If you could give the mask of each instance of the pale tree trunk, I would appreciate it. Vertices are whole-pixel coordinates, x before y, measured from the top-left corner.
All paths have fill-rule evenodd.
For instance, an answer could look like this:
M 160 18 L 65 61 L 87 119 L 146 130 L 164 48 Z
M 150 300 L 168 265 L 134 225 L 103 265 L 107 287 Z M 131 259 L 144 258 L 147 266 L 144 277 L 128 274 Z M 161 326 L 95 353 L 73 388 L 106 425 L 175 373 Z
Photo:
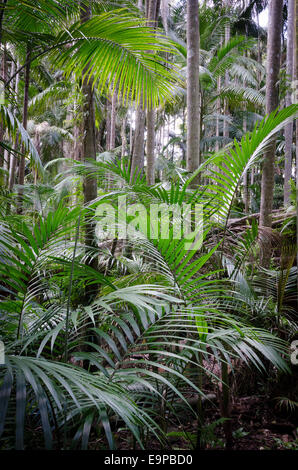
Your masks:
M 93 82 L 92 77 L 88 80 L 86 77 L 82 83 L 82 90 L 84 98 L 83 111 L 83 134 L 82 157 L 82 161 L 87 161 L 90 159 L 96 160 L 96 141 L 95 118 L 95 111 L 93 87 Z M 83 187 L 84 199 L 85 206 L 97 197 L 97 179 L 88 175 L 84 177 Z M 85 242 L 87 246 L 95 246 L 94 228 L 91 215 L 87 215 L 85 221 Z M 81 8 L 80 16 L 82 24 L 91 18 L 91 7 L 86 5 L 85 1 Z M 97 264 L 96 257 L 92 263 L 92 267 L 96 268 Z M 87 297 L 90 292 L 86 292 Z
M 227 119 L 224 119 L 223 126 L 223 137 L 227 139 L 225 143 L 228 143 L 229 133 L 229 123 Z M 225 25 L 225 44 L 227 44 L 230 40 L 231 33 L 230 30 L 230 24 Z M 229 115 L 229 111 L 228 102 L 225 98 L 224 103 L 224 115 L 227 116 Z M 229 84 L 229 74 L 227 70 L 225 73 L 225 77 L 224 84 L 226 88 Z M 226 0 L 226 6 L 229 7 L 230 5 L 230 0 Z
M 249 192 L 248 187 L 249 175 L 248 171 L 245 171 L 243 176 L 244 192 L 244 209 L 246 214 L 248 213 L 249 209 Z M 243 119 L 243 130 L 244 136 L 247 132 L 247 118 L 245 114 L 244 114 Z M 243 87 L 246 88 L 246 80 L 243 80 Z M 244 113 L 247 111 L 247 107 L 245 103 L 244 106 Z M 244 53 L 244 56 L 246 56 L 246 53 Z
M 109 150 L 110 143 L 111 137 L 110 139 L 111 129 L 111 111 L 112 107 L 111 102 L 109 98 L 107 98 L 106 105 L 106 146 L 106 150 Z
M 219 96 L 216 100 L 216 114 L 217 112 L 216 121 L 216 137 L 219 138 L 220 134 L 220 122 L 219 117 L 221 109 L 221 103 L 220 98 Z M 217 77 L 217 92 L 218 96 L 220 94 L 221 86 L 221 76 Z M 219 139 L 217 139 L 215 145 L 215 151 L 218 152 L 219 150 L 220 145 L 219 144 Z
M 135 129 L 133 147 L 133 152 L 131 158 L 131 164 L 130 181 L 133 181 L 136 175 L 143 172 L 144 162 L 144 139 L 145 123 L 146 113 L 144 107 L 144 103 L 140 103 L 137 108 L 135 118 Z M 138 5 L 139 9 L 143 9 L 143 2 L 138 1 Z
M 147 143 L 146 147 L 147 159 L 147 170 L 146 179 L 148 185 L 153 185 L 155 182 L 155 111 L 156 110 L 152 109 L 147 111 Z
M 144 142 L 145 120 L 145 112 L 144 108 L 140 105 L 136 111 L 134 140 L 133 149 L 131 168 L 131 182 L 134 175 L 142 173 L 144 164 Z
M 3 53 L 1 67 L 1 75 L 4 83 L 6 82 L 7 78 L 7 55 L 6 44 L 4 44 L 4 48 Z M 0 167 L 4 167 L 6 153 L 2 147 L 0 149 Z M 4 140 L 5 136 L 5 129 L 2 122 L 0 124 L 0 139 L 1 143 Z M 0 181 L 1 185 L 4 184 L 4 179 L 5 181 L 4 175 L 2 172 L 0 175 Z
M 187 170 L 191 172 L 195 171 L 200 164 L 200 102 L 199 79 L 199 50 L 200 46 L 199 37 L 199 15 L 198 0 L 189 0 L 187 3 Z
M 121 150 L 121 158 L 122 158 L 126 155 L 127 151 L 127 143 L 126 130 L 127 118 L 126 116 L 122 119 L 121 134 L 121 143 L 122 141 Z
M 146 179 L 148 185 L 153 185 L 155 182 L 155 121 L 156 115 L 155 110 L 156 109 L 152 108 L 147 110 L 147 144 L 146 148 L 147 158 L 147 170 Z M 160 4 L 157 0 L 149 0 L 148 5 L 148 10 L 147 14 L 148 20 L 148 26 L 153 27 L 155 26 L 158 17 Z
M 293 122 L 290 122 L 285 128 L 285 159 L 284 182 L 284 204 L 285 206 L 289 205 L 290 199 L 290 184 L 289 182 L 292 175 L 292 158 L 293 136 Z M 294 23 L 295 19 L 295 0 L 288 0 L 288 18 L 287 41 L 287 61 L 286 70 L 287 76 L 291 83 L 292 84 L 294 73 L 293 63 L 294 61 L 294 33 L 295 27 Z M 286 106 L 292 105 L 291 92 L 292 91 L 288 90 L 286 96 Z
M 145 108 L 145 104 L 141 103 L 136 111 L 135 130 L 133 150 L 131 165 L 131 181 L 133 181 L 133 177 L 143 172 L 144 164 L 144 137 L 146 113 Z M 147 111 L 147 131 L 149 131 L 149 135 L 147 135 L 147 167 L 149 161 L 149 169 L 147 168 L 147 180 L 148 184 L 153 184 L 154 178 L 155 154 L 154 156 L 155 138 L 154 128 L 155 126 L 155 111 L 151 109 Z M 146 16 L 148 19 L 148 25 L 154 26 L 155 20 L 157 16 L 157 9 L 159 9 L 160 4 L 159 0 L 146 0 Z
M 278 105 L 278 90 L 277 83 L 279 78 L 281 46 L 282 12 L 283 6 L 283 0 L 271 0 L 269 9 L 268 44 L 267 45 L 266 88 L 266 114 L 270 113 L 276 109 Z M 262 174 L 261 189 L 260 226 L 271 227 L 272 221 L 271 217 L 273 204 L 274 176 L 274 165 L 275 159 L 276 141 L 274 141 L 264 156 L 263 170 Z
M 169 7 L 169 0 L 162 0 L 161 5 L 161 14 L 163 26 L 166 33 L 167 35 L 168 33 L 168 25 Z
M 12 191 L 15 181 L 16 166 L 17 158 L 14 153 L 11 155 L 10 162 L 9 177 L 9 181 L 8 185 L 9 191 Z M 19 74 L 17 74 L 15 78 L 15 89 L 14 89 L 16 97 L 18 97 L 19 87 Z M 18 147 L 18 136 L 16 136 L 14 147 L 16 151 Z M 17 60 L 16 69 L 17 71 L 19 67 L 19 63 Z
M 258 30 L 257 47 L 258 54 L 257 55 L 257 62 L 260 64 L 262 64 L 261 44 L 261 41 L 259 31 L 260 24 L 259 23 L 259 14 L 257 8 L 256 10 L 256 15 Z M 260 85 L 261 79 L 261 72 L 259 71 L 258 70 L 257 75 L 258 82 Z
M 115 148 L 116 128 L 116 113 L 117 95 L 116 91 L 114 91 L 111 102 L 110 111 L 110 124 L 109 141 L 107 146 L 107 150 L 112 150 Z
M 28 112 L 29 94 L 30 72 L 31 45 L 28 45 L 27 48 L 26 58 L 25 77 L 24 95 L 23 108 L 23 119 L 22 124 L 25 130 L 27 128 Z M 22 154 L 20 158 L 19 167 L 18 180 L 18 184 L 22 186 L 24 185 L 25 169 L 25 153 L 26 151 L 23 145 Z M 18 205 L 17 209 L 18 213 L 22 213 L 23 194 L 23 190 L 24 189 L 20 188 L 18 194 Z
M 112 151 L 115 147 L 116 131 L 116 111 L 117 95 L 116 91 L 113 92 L 111 101 L 108 102 L 107 113 L 108 111 L 107 122 L 107 126 L 110 126 L 107 130 L 107 139 L 106 146 L 108 151 Z M 107 184 L 105 189 L 109 190 L 111 186 L 111 176 L 109 172 L 108 177 L 106 182 Z
M 249 193 L 248 186 L 249 176 L 248 171 L 245 171 L 243 176 L 244 188 L 244 199 L 245 213 L 248 214 L 249 208 Z M 244 116 L 243 125 L 243 131 L 245 135 L 247 131 L 247 123 L 246 116 Z
M 130 115 L 130 124 L 129 145 L 129 152 L 131 156 L 133 152 L 133 122 L 133 114 L 131 110 Z

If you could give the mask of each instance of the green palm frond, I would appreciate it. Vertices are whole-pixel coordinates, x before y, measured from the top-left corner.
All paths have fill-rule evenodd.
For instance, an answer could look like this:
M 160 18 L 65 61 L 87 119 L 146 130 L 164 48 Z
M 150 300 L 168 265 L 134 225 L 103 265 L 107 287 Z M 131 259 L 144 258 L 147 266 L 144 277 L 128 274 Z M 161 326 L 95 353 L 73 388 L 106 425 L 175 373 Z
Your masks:
M 62 53 L 52 52 L 56 65 L 65 68 L 67 78 L 71 74 L 92 76 L 99 89 L 103 90 L 107 84 L 113 84 L 113 90 L 117 89 L 117 93 L 125 105 L 130 101 L 142 102 L 148 106 L 157 106 L 159 102 L 171 98 L 173 88 L 179 76 L 173 70 L 168 70 L 163 53 L 174 53 L 173 45 L 159 32 L 146 27 L 144 21 L 137 17 L 128 16 L 125 10 L 108 12 L 95 16 L 82 25 L 76 23 L 66 32 L 60 35 L 56 42 L 60 44 L 72 42 L 72 46 Z
M 222 88 L 219 94 L 212 99 L 222 98 L 220 99 L 226 99 L 231 104 L 237 104 L 240 102 L 250 103 L 254 105 L 254 106 L 258 106 L 263 107 L 265 103 L 265 96 L 262 92 L 258 91 L 253 88 L 247 86 L 245 87 L 235 84 L 231 84 Z
M 260 158 L 270 143 L 273 136 L 291 120 L 297 116 L 297 105 L 293 105 L 278 112 L 274 112 L 255 125 L 253 132 L 242 137 L 239 143 L 235 140 L 233 148 L 226 151 L 224 150 L 217 155 L 212 156 L 205 162 L 201 166 L 194 174 L 193 179 L 197 173 L 203 171 L 205 167 L 209 167 L 208 171 L 212 178 L 213 182 L 209 184 L 206 194 L 210 199 L 212 206 L 217 208 L 217 220 L 225 223 L 230 212 L 236 191 L 243 176 Z M 216 165 L 218 170 L 213 167 Z
M 36 167 L 41 174 L 43 174 L 44 169 L 38 153 L 34 144 L 27 131 L 16 117 L 9 108 L 3 105 L 0 105 L 0 118 L 2 123 L 12 138 L 18 133 L 21 143 L 24 147 L 26 151 L 30 154 L 32 166 Z M 20 148 L 15 153 L 16 157 L 20 155 Z

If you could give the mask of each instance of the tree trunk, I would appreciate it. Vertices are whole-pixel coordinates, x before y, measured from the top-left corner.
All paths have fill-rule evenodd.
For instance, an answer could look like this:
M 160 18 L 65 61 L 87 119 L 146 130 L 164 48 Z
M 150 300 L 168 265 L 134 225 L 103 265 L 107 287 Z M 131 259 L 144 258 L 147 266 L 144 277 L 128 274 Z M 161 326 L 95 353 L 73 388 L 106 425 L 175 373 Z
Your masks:
M 249 172 L 245 171 L 243 176 L 244 194 L 244 209 L 246 214 L 248 214 L 249 208 L 249 191 L 248 186 L 249 176 Z M 247 107 L 245 103 L 244 105 L 243 128 L 243 134 L 245 135 L 247 132 L 247 117 L 245 114 L 247 110 Z M 243 83 L 243 87 L 246 88 L 246 81 L 244 78 Z M 244 56 L 246 56 L 246 53 L 244 53 Z M 246 30 L 246 35 L 248 35 L 247 32 Z
M 285 206 L 289 205 L 290 199 L 290 186 L 289 182 L 292 175 L 292 158 L 293 136 L 293 122 L 290 122 L 285 128 L 285 160 L 284 183 L 284 204 Z M 287 61 L 286 70 L 287 76 L 292 85 L 294 73 L 293 63 L 294 61 L 294 33 L 295 27 L 294 23 L 295 19 L 295 0 L 288 0 L 288 18 L 287 41 Z M 286 106 L 290 106 L 292 103 L 291 94 L 291 90 L 288 90 L 286 96 Z
M 249 191 L 248 186 L 249 176 L 248 171 L 245 171 L 243 176 L 244 188 L 244 209 L 246 214 L 248 214 L 249 208 Z M 247 130 L 247 123 L 246 116 L 244 116 L 243 125 L 243 133 L 246 134 Z
M 12 191 L 15 181 L 16 166 L 17 158 L 14 153 L 11 156 L 10 161 L 9 176 L 9 180 L 8 187 L 9 191 Z M 15 80 L 15 92 L 16 98 L 17 100 L 19 89 L 19 74 L 17 74 Z M 17 150 L 18 144 L 18 136 L 16 136 L 14 147 L 16 151 Z M 19 67 L 19 62 L 17 62 L 16 67 L 17 70 Z
M 219 138 L 220 134 L 220 121 L 219 117 L 221 109 L 221 103 L 220 98 L 219 96 L 216 100 L 216 115 L 217 113 L 216 120 L 216 137 Z M 217 77 L 217 92 L 218 96 L 220 94 L 221 86 L 221 76 Z M 218 152 L 220 147 L 219 143 L 219 139 L 217 139 L 215 145 L 215 151 Z
M 121 144 L 122 142 L 121 149 L 121 158 L 122 158 L 126 155 L 127 151 L 127 143 L 126 130 L 127 118 L 126 116 L 122 119 L 121 134 Z
M 143 172 L 144 162 L 144 139 L 145 123 L 146 113 L 144 107 L 142 103 L 140 103 L 136 111 L 135 122 L 135 129 L 133 147 L 133 152 L 131 158 L 131 164 L 130 181 L 133 182 L 135 176 Z M 138 0 L 138 5 L 139 9 L 143 9 L 143 2 Z M 148 10 L 148 5 L 146 1 L 146 13 Z
M 130 112 L 130 125 L 129 142 L 129 151 L 131 157 L 133 153 L 133 122 L 133 114 L 131 110 Z
M 267 75 L 266 86 L 266 114 L 270 113 L 276 109 L 278 105 L 278 89 L 277 84 L 279 76 L 281 48 L 282 11 L 283 9 L 283 0 L 271 0 L 269 8 L 268 44 L 267 47 L 267 64 L 266 71 Z M 274 174 L 274 167 L 276 144 L 275 140 L 265 154 L 264 159 L 261 186 L 261 197 L 260 220 L 260 226 L 271 227 L 271 215 L 273 204 Z M 262 260 L 264 266 L 268 265 L 270 254 L 268 249 L 266 259 Z
M 199 38 L 199 15 L 198 0 L 189 0 L 187 3 L 187 167 L 188 171 L 192 172 L 196 170 L 200 163 L 200 107 L 199 84 L 199 49 L 200 45 Z
M 155 111 L 153 108 L 147 110 L 147 144 L 146 148 L 147 158 L 147 184 L 152 186 L 155 182 Z M 157 6 L 157 0 L 149 0 L 148 7 L 148 26 L 154 27 L 158 16 Z
M 145 120 L 145 112 L 144 108 L 140 105 L 136 111 L 134 140 L 133 149 L 131 168 L 131 181 L 133 181 L 134 174 L 135 175 L 143 172 L 144 162 L 144 142 Z
M 154 154 L 155 148 L 155 109 L 150 109 L 152 110 L 147 111 L 147 184 L 152 186 L 155 182 L 155 152 Z
M 30 73 L 30 69 L 31 63 L 30 64 L 31 51 L 31 47 L 29 44 L 27 47 L 26 59 L 25 76 L 24 98 L 23 105 L 23 120 L 22 122 L 24 129 L 27 129 L 28 112 L 29 94 Z M 22 154 L 20 158 L 19 167 L 18 180 L 18 184 L 22 186 L 24 185 L 25 169 L 25 149 L 23 146 L 22 150 Z M 20 188 L 18 194 L 18 213 L 22 213 L 22 200 L 23 190 L 24 189 Z
M 224 141 L 224 145 L 228 143 L 230 133 L 229 132 L 229 123 L 227 119 L 224 119 L 223 124 L 223 136 L 226 140 Z M 230 41 L 231 31 L 230 24 L 225 25 L 225 44 L 226 44 Z M 225 98 L 224 103 L 224 116 L 229 116 L 229 111 L 228 102 Z M 225 77 L 224 84 L 226 88 L 229 84 L 229 74 L 227 70 L 225 73 Z M 226 0 L 226 7 L 230 7 L 230 0 Z
M 0 4 L 0 47 L 2 43 L 2 36 L 3 24 L 3 20 L 4 16 L 5 8 L 6 5 L 8 0 L 2 0 L 2 2 Z
M 84 98 L 83 111 L 83 134 L 82 157 L 83 162 L 89 159 L 96 160 L 96 142 L 95 119 L 95 112 L 93 88 L 93 82 L 92 77 L 88 80 L 86 77 L 82 82 L 82 90 Z M 97 197 L 97 180 L 92 176 L 87 175 L 84 179 L 83 186 L 84 202 L 85 206 Z M 94 228 L 91 215 L 87 215 L 85 221 L 85 244 L 88 246 L 94 246 Z M 81 24 L 91 18 L 91 6 L 86 6 L 85 2 L 82 3 L 80 12 Z M 92 267 L 97 268 L 97 262 L 95 258 L 92 263 Z
M 298 0 L 296 0 L 295 5 L 295 12 L 294 16 L 295 20 L 295 36 L 294 57 L 294 72 L 295 80 L 294 99 L 294 103 L 298 105 Z M 298 150 L 297 152 L 298 146 L 298 124 L 296 119 L 296 213 L 297 217 L 296 220 L 298 220 Z M 296 242 L 298 247 L 298 230 L 296 230 L 296 236 L 297 234 Z M 297 251 L 296 265 L 298 269 L 298 249 Z M 298 290 L 298 275 L 297 277 L 297 292 Z
M 164 29 L 166 34 L 168 34 L 168 25 L 169 7 L 169 0 L 162 0 L 161 7 L 161 14 L 163 26 Z
M 6 45 L 5 43 L 4 47 L 1 65 L 1 76 L 3 80 L 4 84 L 6 82 L 7 78 L 7 54 Z M 4 167 L 4 163 L 5 159 L 4 157 L 5 153 L 3 148 L 1 146 L 0 151 L 0 167 Z M 0 141 L 2 142 L 4 139 L 5 134 L 5 130 L 2 121 L 0 124 Z M 4 175 L 1 171 L 0 177 L 0 181 L 1 187 L 4 183 Z
M 115 90 L 112 96 L 112 99 L 110 109 L 110 124 L 109 141 L 107 144 L 107 150 L 113 150 L 115 147 L 116 127 L 116 112 L 117 94 Z

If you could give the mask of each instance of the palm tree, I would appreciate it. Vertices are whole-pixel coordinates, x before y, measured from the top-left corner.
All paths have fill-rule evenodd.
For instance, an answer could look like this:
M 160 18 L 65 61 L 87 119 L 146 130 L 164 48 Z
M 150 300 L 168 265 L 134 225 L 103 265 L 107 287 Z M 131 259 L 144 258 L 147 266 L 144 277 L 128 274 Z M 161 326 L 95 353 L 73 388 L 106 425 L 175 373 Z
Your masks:
M 283 0 L 271 1 L 269 8 L 268 44 L 266 73 L 267 77 L 266 86 L 266 113 L 269 114 L 277 108 L 278 104 L 278 89 L 277 84 L 279 76 L 280 65 L 281 43 L 282 14 L 283 6 Z M 265 153 L 262 173 L 261 194 L 260 225 L 266 227 L 271 227 L 271 218 L 273 199 L 274 177 L 275 143 L 273 142 L 269 150 Z M 268 255 L 266 261 L 264 258 L 264 264 L 268 264 Z
M 287 40 L 287 60 L 286 66 L 287 78 L 292 85 L 294 74 L 294 36 L 295 26 L 294 22 L 295 18 L 295 0 L 289 0 L 288 5 L 288 17 Z M 289 203 L 290 197 L 290 184 L 289 182 L 292 175 L 292 159 L 293 137 L 293 123 L 289 123 L 289 124 L 285 129 L 285 159 L 284 182 L 284 204 L 286 207 Z M 291 95 L 291 91 L 288 89 L 286 97 L 286 106 L 290 106 L 292 103 Z
M 199 68 L 200 64 L 199 55 L 200 46 L 199 39 L 199 15 L 198 0 L 191 0 L 187 2 L 187 169 L 192 172 L 198 168 L 200 163 L 200 102 L 199 79 Z

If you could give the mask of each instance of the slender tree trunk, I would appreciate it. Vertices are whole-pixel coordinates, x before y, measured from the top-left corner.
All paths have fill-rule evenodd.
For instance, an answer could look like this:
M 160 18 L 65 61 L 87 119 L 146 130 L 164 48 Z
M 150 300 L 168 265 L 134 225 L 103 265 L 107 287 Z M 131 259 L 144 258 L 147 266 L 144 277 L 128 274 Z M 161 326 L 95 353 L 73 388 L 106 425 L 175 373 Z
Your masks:
M 115 147 L 116 129 L 116 112 L 117 94 L 115 90 L 112 96 L 112 99 L 110 109 L 110 127 L 109 140 L 107 149 L 112 151 Z
M 284 204 L 285 206 L 289 205 L 290 199 L 290 186 L 289 182 L 292 175 L 292 158 L 293 136 L 293 122 L 290 122 L 285 128 L 285 160 L 284 183 Z M 287 41 L 287 63 L 286 68 L 287 76 L 292 85 L 294 74 L 294 64 L 293 66 L 294 58 L 294 35 L 295 27 L 294 23 L 295 19 L 295 0 L 288 0 L 288 18 Z M 292 103 L 291 92 L 292 91 L 288 90 L 286 96 L 286 106 L 290 106 Z
M 278 91 L 277 84 L 279 76 L 281 48 L 282 11 L 283 7 L 283 0 L 271 0 L 269 8 L 268 44 L 267 47 L 267 66 L 266 70 L 267 74 L 266 87 L 266 114 L 270 113 L 276 109 L 278 105 Z M 274 174 L 274 165 L 275 157 L 276 143 L 275 140 L 265 154 L 263 166 L 261 189 L 260 226 L 271 227 L 272 221 L 271 216 L 273 204 Z M 263 260 L 263 266 L 268 265 L 270 257 L 270 250 L 266 250 L 266 255 Z
M 228 142 L 229 136 L 229 123 L 227 119 L 224 119 L 223 126 L 223 137 L 226 139 L 225 144 L 229 143 Z M 230 41 L 231 31 L 230 24 L 225 25 L 225 44 L 226 44 Z M 229 111 L 228 102 L 225 98 L 224 103 L 224 115 L 226 118 L 229 114 Z M 226 88 L 229 84 L 229 73 L 227 70 L 225 73 L 225 77 L 224 84 Z M 226 7 L 230 7 L 230 0 L 226 0 Z
M 24 129 L 27 129 L 28 112 L 29 94 L 30 73 L 30 69 L 31 63 L 30 64 L 31 50 L 31 45 L 28 44 L 27 49 L 26 57 L 25 78 L 24 96 L 23 107 L 23 120 L 22 122 Z M 19 163 L 18 184 L 22 186 L 24 185 L 25 169 L 25 149 L 23 146 L 22 153 Z M 23 189 L 20 187 L 18 195 L 18 213 L 22 213 L 22 203 Z
M 155 111 L 156 110 L 152 109 L 147 111 L 147 184 L 152 186 L 155 182 Z
M 3 25 L 3 21 L 5 10 L 6 5 L 8 1 L 9 0 L 2 0 L 0 4 L 0 47 L 2 43 L 2 35 Z
M 11 156 L 10 161 L 9 176 L 9 180 L 8 187 L 9 191 L 12 191 L 15 182 L 15 178 L 16 168 L 17 158 L 14 153 Z M 19 89 L 19 74 L 17 74 L 15 80 L 15 92 L 16 98 L 17 100 Z M 17 135 L 15 141 L 14 145 L 14 149 L 17 150 L 18 144 L 18 137 Z M 19 62 L 17 62 L 16 67 L 17 70 L 19 67 Z
M 152 186 L 155 182 L 155 118 L 156 116 L 155 109 L 152 108 L 147 110 L 147 146 L 146 150 L 147 156 L 147 184 Z M 148 26 L 155 27 L 156 23 L 158 17 L 160 4 L 155 0 L 149 0 L 148 7 Z
M 110 139 L 111 129 L 111 113 L 112 107 L 111 102 L 108 97 L 106 101 L 106 144 L 105 149 L 108 150 L 109 150 L 110 146 L 110 142 L 111 138 Z
M 152 108 L 147 110 L 147 146 L 146 150 L 147 156 L 147 173 L 146 177 L 148 185 L 153 185 L 155 182 L 155 115 L 156 117 L 155 110 Z M 148 10 L 147 14 L 148 20 L 147 25 L 154 28 L 158 15 L 157 6 L 157 0 L 149 0 L 148 6 Z
M 165 31 L 167 35 L 168 33 L 168 25 L 169 7 L 169 0 L 162 0 L 161 5 L 161 14 L 163 26 L 163 27 Z
M 249 175 L 248 171 L 245 171 L 243 176 L 244 194 L 244 209 L 246 214 L 248 214 L 249 208 L 249 192 L 248 187 Z M 247 117 L 245 114 L 247 110 L 247 108 L 246 104 L 244 104 L 244 108 L 243 125 L 243 134 L 245 135 L 247 132 Z M 243 83 L 243 87 L 246 88 L 246 81 L 244 78 Z M 244 53 L 244 56 L 246 56 L 246 53 Z M 246 30 L 246 34 L 247 36 L 247 32 Z
M 135 175 L 143 172 L 144 162 L 144 142 L 145 120 L 145 111 L 142 106 L 139 106 L 136 112 L 134 140 L 133 149 L 131 168 L 131 182 L 133 179 L 133 175 Z
M 4 47 L 1 66 L 1 76 L 4 82 L 5 83 L 7 79 L 7 54 L 6 45 L 5 43 Z M 5 152 L 3 148 L 1 146 L 0 151 L 0 167 L 4 167 L 5 156 Z M 5 135 L 5 129 L 2 122 L 0 124 L 0 139 L 1 143 L 4 139 Z M 0 175 L 0 180 L 1 186 L 4 182 L 4 175 L 2 172 Z
M 231 417 L 231 408 L 230 391 L 230 387 L 228 369 L 228 365 L 225 361 L 224 357 L 221 364 L 221 368 L 222 388 L 222 392 L 220 398 L 221 417 L 226 418 L 226 420 L 223 424 L 224 431 L 226 440 L 226 449 L 229 450 L 232 448 L 233 440 L 232 428 Z
M 86 77 L 82 82 L 82 91 L 84 96 L 83 113 L 83 134 L 82 157 L 83 161 L 90 159 L 96 160 L 96 142 L 95 119 L 95 112 L 93 86 L 92 76 L 89 80 Z M 87 175 L 84 179 L 83 186 L 84 202 L 85 206 L 97 197 L 97 180 L 92 176 Z M 94 228 L 91 215 L 87 215 L 85 221 L 85 242 L 87 246 L 94 246 Z M 87 6 L 84 1 L 81 5 L 81 10 L 80 15 L 82 24 L 91 18 L 91 7 Z M 97 268 L 97 262 L 95 258 L 92 263 L 92 267 Z M 86 292 L 87 297 L 90 292 Z
M 248 187 L 249 175 L 248 171 L 245 171 L 244 174 L 243 178 L 244 186 L 244 199 L 245 213 L 248 214 L 249 210 L 249 191 Z M 244 116 L 243 125 L 243 131 L 245 135 L 247 131 L 247 123 L 246 116 Z
M 127 117 L 125 116 L 122 121 L 121 132 L 121 140 L 122 144 L 121 149 L 121 156 L 122 158 L 126 155 L 127 151 L 127 142 L 126 131 Z
M 200 103 L 199 80 L 199 50 L 200 46 L 199 37 L 199 13 L 198 0 L 189 0 L 187 3 L 187 167 L 188 171 L 192 172 L 196 170 L 200 164 Z
M 144 139 L 145 123 L 146 113 L 144 107 L 142 103 L 140 103 L 136 111 L 135 124 L 135 128 L 133 148 L 133 152 L 131 158 L 131 166 L 130 181 L 132 182 L 136 175 L 143 172 L 144 162 Z M 143 7 L 142 2 L 138 2 L 138 6 L 141 10 Z M 147 4 L 146 6 L 146 13 L 147 11 Z
M 219 96 L 216 100 L 216 114 L 217 112 L 216 121 L 216 137 L 219 138 L 220 134 L 220 121 L 219 117 L 221 109 L 221 105 L 220 98 Z M 220 94 L 221 86 L 221 76 L 217 77 L 217 92 L 218 96 Z M 220 145 L 219 144 L 219 139 L 217 139 L 215 145 L 215 151 L 218 152 L 219 150 Z
M 294 103 L 298 105 L 298 0 L 296 0 L 295 5 L 295 12 L 294 16 L 295 20 L 295 33 L 294 54 L 294 74 L 295 80 L 294 99 Z M 296 220 L 298 220 L 298 150 L 297 152 L 298 146 L 298 124 L 296 119 L 296 178 Z M 298 248 L 298 226 L 296 229 L 296 245 Z M 296 265 L 298 269 L 298 249 L 297 251 Z M 297 277 L 297 292 L 298 290 L 298 275 Z M 298 308 L 298 302 L 297 305 Z
M 129 152 L 132 157 L 133 151 L 133 121 L 133 114 L 131 110 L 130 115 L 130 124 L 129 145 Z

